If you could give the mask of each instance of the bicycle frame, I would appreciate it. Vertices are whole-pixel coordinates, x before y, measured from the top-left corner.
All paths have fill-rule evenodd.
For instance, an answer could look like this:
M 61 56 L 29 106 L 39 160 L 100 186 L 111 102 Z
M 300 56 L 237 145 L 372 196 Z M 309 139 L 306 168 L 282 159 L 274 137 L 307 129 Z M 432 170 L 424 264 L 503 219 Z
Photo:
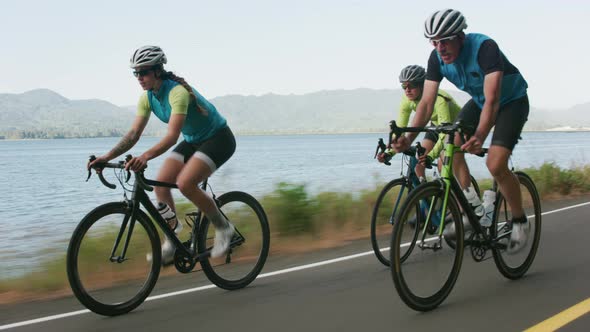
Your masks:
M 132 197 L 126 201 L 132 210 L 131 214 L 126 216 L 122 224 L 118 235 L 112 250 L 110 260 L 119 262 L 125 261 L 125 257 L 133 230 L 135 221 L 135 216 L 142 205 L 168 238 L 173 242 L 177 250 L 180 250 L 185 257 L 190 257 L 199 261 L 202 257 L 196 254 L 197 248 L 196 244 L 200 220 L 201 220 L 201 210 L 197 211 L 192 229 L 190 249 L 187 249 L 183 243 L 177 238 L 173 230 L 171 230 L 168 224 L 160 214 L 151 201 L 145 190 L 151 191 L 147 185 L 158 186 L 172 188 L 179 188 L 176 184 L 168 183 L 145 179 L 142 179 L 141 173 L 135 173 L 135 181 L 134 183 Z M 131 219 L 128 232 L 124 244 L 123 250 L 120 256 L 115 257 L 115 252 L 117 252 L 120 242 L 130 220 Z M 207 182 L 206 178 L 201 185 L 201 190 L 206 190 Z M 208 252 L 201 254 L 208 255 Z
M 463 208 L 463 212 L 466 214 L 471 225 L 475 231 L 475 233 L 483 236 L 484 243 L 490 243 L 494 240 L 485 231 L 478 221 L 479 217 L 475 213 L 464 194 L 460 185 L 452 172 L 453 158 L 448 156 L 454 156 L 455 153 L 464 153 L 459 147 L 455 146 L 452 135 L 448 135 L 445 149 L 445 153 L 441 173 L 441 177 L 439 180 L 444 189 L 444 194 L 442 210 L 441 211 L 441 226 L 438 233 L 439 241 L 442 239 L 443 231 L 445 225 L 445 218 L 442 217 L 446 215 L 449 194 L 452 191 L 458 201 L 459 206 Z M 422 242 L 424 242 L 427 227 L 430 222 L 432 215 L 432 211 L 437 202 L 433 198 L 427 215 L 422 237 Z M 493 186 L 493 190 L 496 190 L 496 184 L 494 180 Z

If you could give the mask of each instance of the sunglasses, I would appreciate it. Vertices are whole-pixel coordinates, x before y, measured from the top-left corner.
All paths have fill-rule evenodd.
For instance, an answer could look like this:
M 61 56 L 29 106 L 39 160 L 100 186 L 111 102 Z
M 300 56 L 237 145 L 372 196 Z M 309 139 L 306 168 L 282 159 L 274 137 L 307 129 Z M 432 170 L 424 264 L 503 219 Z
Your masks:
M 440 44 L 445 45 L 449 42 L 457 38 L 459 36 L 455 35 L 451 35 L 453 36 L 450 36 L 438 39 L 430 39 L 431 44 L 435 47 L 436 47 Z
M 134 71 L 133 70 L 133 75 L 136 77 L 142 77 L 148 75 L 151 71 L 152 73 L 153 69 L 142 69 L 144 70 Z
M 413 89 L 418 87 L 418 86 L 411 83 L 403 83 L 401 86 L 403 90 L 409 89 Z

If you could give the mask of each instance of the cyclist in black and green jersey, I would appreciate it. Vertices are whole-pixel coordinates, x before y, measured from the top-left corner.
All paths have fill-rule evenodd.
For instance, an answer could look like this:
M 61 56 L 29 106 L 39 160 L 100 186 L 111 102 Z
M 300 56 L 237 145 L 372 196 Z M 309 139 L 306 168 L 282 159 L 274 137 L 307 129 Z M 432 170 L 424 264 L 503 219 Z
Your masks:
M 399 80 L 404 93 L 402 97 L 396 122 L 398 126 L 403 127 L 408 125 L 411 113 L 416 111 L 417 106 L 422 98 L 422 93 L 426 76 L 426 72 L 424 68 L 418 65 L 409 65 L 402 70 L 399 76 Z M 453 123 L 457 117 L 461 108 L 447 91 L 439 89 L 430 120 L 435 126 L 444 123 Z M 438 135 L 431 133 L 427 133 L 424 138 L 421 144 L 426 150 L 425 154 L 421 157 L 420 162 L 415 169 L 416 174 L 421 180 L 425 178 L 425 165 L 438 157 L 443 151 L 445 134 Z M 465 163 L 463 167 L 456 168 L 466 173 L 469 178 L 469 170 Z M 474 193 L 475 193 L 474 187 L 470 187 L 465 190 Z M 464 163 L 464 159 L 455 162 Z M 381 162 L 384 156 L 379 156 Z
M 404 93 L 402 97 L 396 122 L 398 126 L 404 127 L 408 125 L 411 113 L 416 111 L 416 108 L 422 96 L 422 91 L 426 74 L 425 69 L 418 65 L 411 65 L 404 68 L 399 75 L 399 80 Z M 450 123 L 454 121 L 460 111 L 460 107 L 448 93 L 440 89 L 435 105 L 435 109 L 430 119 L 433 124 L 437 125 L 441 123 Z M 444 134 L 437 135 L 432 133 L 427 133 L 424 138 L 421 144 L 426 150 L 415 170 L 419 178 L 423 179 L 425 176 L 425 162 L 430 162 L 438 157 L 443 150 Z

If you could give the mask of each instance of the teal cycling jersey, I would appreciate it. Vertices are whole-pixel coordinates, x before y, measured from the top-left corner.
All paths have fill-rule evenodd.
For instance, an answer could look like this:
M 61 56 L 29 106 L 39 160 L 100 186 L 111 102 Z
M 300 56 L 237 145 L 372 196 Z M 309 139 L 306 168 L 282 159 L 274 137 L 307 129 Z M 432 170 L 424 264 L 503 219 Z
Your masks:
M 456 60 L 450 64 L 445 64 L 437 53 L 441 74 L 461 90 L 470 94 L 476 104 L 482 109 L 485 101 L 484 91 L 483 90 L 485 74 L 478 62 L 478 54 L 481 46 L 485 41 L 491 39 L 487 36 L 482 34 L 471 33 L 466 35 L 464 43 L 460 53 Z M 517 71 L 513 73 L 505 72 L 501 84 L 500 105 L 502 106 L 512 101 L 520 98 L 526 95 L 528 86 L 522 75 Z M 501 56 L 505 58 L 505 56 L 502 52 Z
M 219 130 L 227 126 L 227 123 L 224 117 L 220 115 L 215 106 L 205 99 L 196 89 L 192 88 L 196 97 L 196 103 L 190 100 L 188 91 L 181 85 L 177 82 L 168 79 L 162 81 L 162 84 L 157 92 L 149 91 L 143 95 L 139 102 L 137 115 L 142 116 L 149 116 L 150 112 L 155 114 L 162 121 L 168 124 L 171 114 L 185 114 L 186 118 L 183 126 L 181 132 L 185 140 L 190 143 L 199 143 L 204 141 L 211 137 Z M 207 111 L 207 115 L 203 115 L 197 108 L 197 105 Z

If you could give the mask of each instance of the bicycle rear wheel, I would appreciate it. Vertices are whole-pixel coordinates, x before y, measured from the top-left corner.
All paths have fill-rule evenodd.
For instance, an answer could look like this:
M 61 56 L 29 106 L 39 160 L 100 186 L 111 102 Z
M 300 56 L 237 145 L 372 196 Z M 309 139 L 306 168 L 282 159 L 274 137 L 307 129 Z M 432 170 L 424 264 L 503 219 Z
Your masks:
M 428 311 L 437 307 L 448 296 L 456 281 L 461 267 L 463 254 L 463 228 L 460 212 L 454 195 L 448 194 L 447 213 L 444 223 L 454 222 L 456 233 L 456 249 L 447 246 L 439 234 L 440 228 L 434 236 L 424 235 L 422 230 L 414 246 L 408 241 L 412 236 L 406 235 L 414 230 L 409 230 L 407 222 L 410 218 L 424 219 L 424 223 L 432 223 L 428 218 L 435 218 L 436 215 L 441 216 L 445 193 L 439 182 L 431 182 L 419 186 L 413 190 L 401 208 L 396 225 L 393 229 L 391 244 L 391 269 L 393 282 L 402 300 L 411 308 L 418 311 Z M 429 213 L 416 212 L 416 207 L 424 201 L 428 202 Z M 404 251 L 404 246 L 413 246 L 406 260 L 402 262 L 400 253 Z
M 236 231 L 232 240 L 230 248 L 226 254 L 218 258 L 209 257 L 200 262 L 203 270 L 211 282 L 223 289 L 232 290 L 245 287 L 255 279 L 262 269 L 267 258 L 270 244 L 270 232 L 266 215 L 262 207 L 255 198 L 246 193 L 234 191 L 223 194 L 218 198 L 220 210 L 235 227 Z M 198 249 L 202 253 L 212 248 L 215 234 L 215 229 L 205 217 L 200 227 Z
M 514 172 L 520 183 L 520 189 L 524 211 L 530 225 L 529 237 L 526 246 L 516 254 L 510 255 L 506 250 L 511 234 L 511 227 L 510 222 L 512 215 L 509 207 L 500 191 L 496 201 L 495 214 L 491 229 L 494 238 L 499 238 L 498 243 L 500 245 L 493 249 L 493 256 L 497 267 L 501 274 L 510 279 L 517 279 L 522 277 L 528 270 L 534 260 L 540 240 L 541 228 L 541 206 L 539 196 L 536 188 L 529 176 L 521 172 Z
M 135 220 L 130 219 L 132 210 L 126 203 L 116 202 L 99 206 L 83 218 L 72 235 L 67 252 L 67 276 L 73 292 L 80 302 L 90 310 L 101 315 L 112 316 L 127 313 L 140 305 L 151 292 L 159 276 L 161 256 L 159 238 L 151 221 L 143 211 L 137 210 Z M 122 255 L 126 243 L 127 248 L 123 259 L 116 259 Z
M 379 195 L 375 204 L 371 218 L 371 243 L 375 254 L 378 260 L 386 266 L 390 266 L 389 253 L 389 246 L 391 242 L 391 235 L 392 229 L 395 223 L 395 218 L 403 203 L 406 199 L 410 190 L 405 178 L 399 178 L 391 181 L 385 186 Z M 415 227 L 414 241 L 418 235 L 420 227 Z M 402 253 L 400 258 L 402 261 L 408 256 Z M 411 248 L 408 245 L 408 253 Z M 416 224 L 416 220 L 414 220 L 414 227 Z

